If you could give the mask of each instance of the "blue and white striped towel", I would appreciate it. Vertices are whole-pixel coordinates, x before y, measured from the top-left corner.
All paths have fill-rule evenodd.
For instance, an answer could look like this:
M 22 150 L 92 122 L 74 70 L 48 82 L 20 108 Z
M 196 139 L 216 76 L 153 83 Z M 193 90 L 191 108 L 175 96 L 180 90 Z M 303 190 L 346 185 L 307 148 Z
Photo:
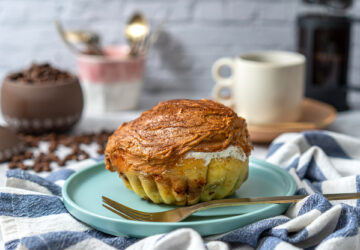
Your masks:
M 162 235 L 155 235 L 141 240 L 132 238 L 115 237 L 97 231 L 71 217 L 64 208 L 61 198 L 61 186 L 66 178 L 76 171 L 92 164 L 97 160 L 88 160 L 69 168 L 55 172 L 44 178 L 18 170 L 7 171 L 6 187 L 0 189 L 0 222 L 6 249 L 123 249 L 127 247 L 132 250 L 137 249 L 216 249 L 220 250 L 231 249 L 250 249 L 254 248 L 267 249 L 297 249 L 302 248 L 315 249 L 353 249 L 360 248 L 359 228 L 360 216 L 360 207 L 359 200 L 352 200 L 344 202 L 329 202 L 319 193 L 354 192 L 360 192 L 360 140 L 339 134 L 328 132 L 311 132 L 285 134 L 277 138 L 272 144 L 268 153 L 267 160 L 288 170 L 295 179 L 298 186 L 298 193 L 307 193 L 311 195 L 289 208 L 285 214 L 260 221 L 225 234 L 210 237 L 203 239 L 194 231 L 190 229 L 181 229 Z

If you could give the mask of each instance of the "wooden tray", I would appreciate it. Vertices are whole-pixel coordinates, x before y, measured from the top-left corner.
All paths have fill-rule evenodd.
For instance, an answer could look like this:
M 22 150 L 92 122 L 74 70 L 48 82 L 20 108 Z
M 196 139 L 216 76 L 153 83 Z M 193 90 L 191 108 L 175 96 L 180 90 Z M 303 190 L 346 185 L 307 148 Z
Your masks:
M 302 104 L 302 113 L 300 121 L 296 122 L 282 123 L 276 123 L 264 125 L 248 125 L 251 140 L 255 143 L 268 143 L 281 134 L 287 132 L 298 132 L 306 130 L 322 129 L 328 126 L 335 120 L 337 113 L 335 109 L 330 105 L 322 102 L 307 98 L 305 98 Z

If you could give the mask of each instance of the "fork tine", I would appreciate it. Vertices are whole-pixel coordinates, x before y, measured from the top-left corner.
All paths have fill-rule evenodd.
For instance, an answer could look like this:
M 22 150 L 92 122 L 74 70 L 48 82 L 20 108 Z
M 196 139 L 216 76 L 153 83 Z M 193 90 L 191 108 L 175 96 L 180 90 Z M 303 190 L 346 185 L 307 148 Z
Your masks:
M 147 220 L 147 218 L 141 217 L 139 217 L 139 216 L 128 211 L 120 207 L 114 207 L 113 204 L 109 203 L 109 202 L 104 200 L 103 202 L 106 204 L 112 209 L 119 212 L 120 213 L 132 218 L 132 219 L 137 220 Z
M 151 215 L 147 213 L 132 209 L 117 202 L 111 199 L 104 196 L 102 196 L 104 202 L 110 206 L 127 215 L 139 220 L 149 220 L 151 219 Z
M 103 196 L 103 201 L 114 208 L 125 211 L 128 213 L 129 213 L 143 217 L 148 217 L 149 215 L 148 213 L 136 210 L 133 209 L 117 202 L 109 198 Z
M 114 209 L 104 204 L 102 204 L 103 206 L 104 207 L 114 213 L 115 213 L 120 216 L 126 219 L 131 220 L 137 220 L 135 219 L 130 217 L 122 213 L 121 213 Z

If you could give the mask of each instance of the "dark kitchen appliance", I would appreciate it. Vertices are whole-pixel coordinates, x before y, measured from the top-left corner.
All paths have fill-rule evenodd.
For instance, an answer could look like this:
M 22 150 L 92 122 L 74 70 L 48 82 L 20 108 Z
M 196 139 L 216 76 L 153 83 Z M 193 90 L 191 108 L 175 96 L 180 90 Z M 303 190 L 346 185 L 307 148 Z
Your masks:
M 306 87 L 305 96 L 326 102 L 334 106 L 339 111 L 348 109 L 347 101 L 348 77 L 348 66 L 352 19 L 345 15 L 345 9 L 351 6 L 352 0 L 302 0 L 307 3 L 318 4 L 326 6 L 328 10 L 323 13 L 306 13 L 299 16 L 297 20 L 298 30 L 298 51 L 306 56 L 307 61 L 306 68 Z

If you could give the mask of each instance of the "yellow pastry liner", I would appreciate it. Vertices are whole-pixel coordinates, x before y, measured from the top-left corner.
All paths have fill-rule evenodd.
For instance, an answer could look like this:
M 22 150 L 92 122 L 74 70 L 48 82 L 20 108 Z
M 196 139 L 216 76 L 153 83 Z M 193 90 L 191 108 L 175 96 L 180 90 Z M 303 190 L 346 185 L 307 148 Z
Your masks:
M 156 176 L 140 172 L 129 171 L 121 173 L 120 175 L 128 189 L 132 190 L 140 196 L 155 203 L 162 203 L 179 206 L 196 204 L 201 201 L 207 201 L 215 199 L 221 199 L 234 193 L 246 180 L 248 176 L 248 160 L 244 161 L 230 157 L 225 158 L 218 158 L 212 159 L 206 167 L 204 159 L 195 159 L 191 158 L 181 159 L 178 164 L 162 173 L 162 175 Z

